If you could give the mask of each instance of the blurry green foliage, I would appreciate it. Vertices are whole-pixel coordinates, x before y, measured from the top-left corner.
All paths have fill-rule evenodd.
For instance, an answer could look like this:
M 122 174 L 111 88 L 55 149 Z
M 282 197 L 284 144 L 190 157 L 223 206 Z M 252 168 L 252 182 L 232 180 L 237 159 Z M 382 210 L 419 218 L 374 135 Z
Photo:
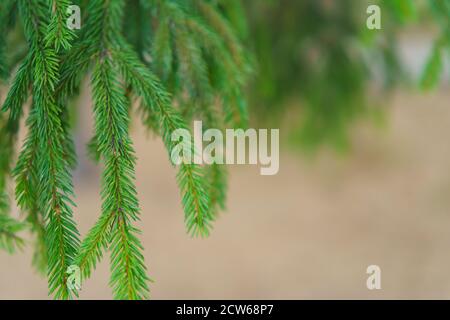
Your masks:
M 443 60 L 448 58 L 449 38 L 450 0 L 391 0 L 369 1 L 343 0 L 304 0 L 300 1 L 275 0 L 271 1 L 246 1 L 250 28 L 250 39 L 256 58 L 256 74 L 254 84 L 250 91 L 250 100 L 253 113 L 263 119 L 277 123 L 284 117 L 298 117 L 298 127 L 290 134 L 296 144 L 313 151 L 323 144 L 329 144 L 343 151 L 349 147 L 349 130 L 354 122 L 363 116 L 372 115 L 379 110 L 379 98 L 370 93 L 374 80 L 383 91 L 394 89 L 396 85 L 410 81 L 398 58 L 398 33 L 409 24 L 430 24 L 438 26 L 441 34 L 436 40 L 423 74 L 421 84 L 423 88 L 428 89 L 437 86 L 443 67 Z M 368 4 L 378 4 L 381 9 L 382 30 L 368 30 L 366 26 Z

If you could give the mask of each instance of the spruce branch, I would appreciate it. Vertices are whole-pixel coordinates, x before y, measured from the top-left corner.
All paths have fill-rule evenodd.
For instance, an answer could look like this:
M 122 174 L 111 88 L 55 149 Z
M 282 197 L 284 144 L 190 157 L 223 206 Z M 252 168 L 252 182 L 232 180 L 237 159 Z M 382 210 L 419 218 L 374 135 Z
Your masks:
M 228 173 L 226 165 L 224 164 L 213 163 L 207 168 L 206 175 L 208 181 L 209 191 L 209 198 L 210 202 L 209 206 L 211 211 L 216 218 L 220 211 L 226 210 L 226 204 L 228 184 Z M 203 110 L 204 114 L 205 124 L 203 128 L 205 130 L 212 128 L 221 128 L 222 126 L 214 111 L 215 111 L 212 107 L 208 106 L 204 106 Z
M 45 237 L 45 223 L 43 213 L 38 206 L 38 173 L 36 163 L 38 155 L 38 146 L 34 132 L 36 132 L 36 118 L 35 114 L 36 110 L 32 107 L 26 124 L 29 130 L 17 162 L 15 168 L 11 171 L 16 183 L 15 196 L 17 203 L 22 212 L 26 212 L 26 221 L 28 221 L 31 227 L 31 230 L 36 236 L 34 253 L 33 258 L 33 264 L 40 273 L 45 273 L 47 266 L 47 247 Z
M 99 151 L 105 163 L 105 167 L 102 180 L 102 196 L 103 200 L 102 215 L 109 216 L 112 221 L 109 242 L 111 253 L 111 282 L 116 298 L 121 299 L 134 299 L 145 298 L 148 292 L 146 270 L 141 252 L 142 247 L 137 237 L 133 235 L 138 231 L 130 224 L 138 219 L 139 207 L 134 182 L 134 175 L 135 155 L 128 134 L 128 127 L 129 123 L 127 105 L 125 100 L 124 91 L 117 82 L 117 76 L 108 57 L 104 56 L 96 65 L 92 78 L 95 107 L 96 131 Z M 110 220 L 104 218 L 100 220 L 100 230 L 104 233 L 104 226 L 109 227 Z M 96 247 L 103 246 L 103 239 L 101 236 Z M 99 229 L 97 225 L 93 230 L 94 236 Z
M 101 214 L 100 218 L 90 230 L 82 242 L 76 258 L 75 263 L 80 269 L 83 279 L 88 279 L 91 275 L 92 271 L 96 268 L 97 263 L 103 258 L 103 253 L 108 247 L 111 231 L 111 226 L 114 216 L 113 214 Z
M 220 211 L 226 210 L 226 204 L 228 181 L 227 183 L 228 173 L 225 165 L 213 164 L 208 168 L 207 174 L 208 182 L 210 187 L 209 194 L 210 203 L 209 206 L 214 216 L 218 215 Z
M 227 122 L 235 127 L 245 127 L 248 121 L 248 117 L 242 91 L 243 86 L 252 70 L 249 57 L 245 53 L 230 24 L 214 5 L 201 1 L 195 1 L 187 3 L 177 2 L 157 1 L 159 22 L 153 45 L 153 64 L 154 69 L 167 85 L 174 97 L 184 108 L 183 114 L 193 116 L 201 113 L 201 105 L 206 105 L 214 103 L 214 96 L 219 96 Z M 171 72 L 175 73 L 176 79 L 175 82 L 167 75 Z M 171 82 L 180 83 L 174 87 Z M 186 100 L 185 93 L 189 93 Z
M 159 27 L 156 29 L 151 50 L 153 59 L 154 61 L 153 65 L 155 69 L 155 72 L 159 75 L 162 80 L 167 82 L 170 81 L 170 77 L 173 69 L 173 51 L 171 39 L 172 37 L 172 32 L 170 26 L 170 20 L 169 16 L 162 11 L 160 19 Z
M 8 216 L 9 210 L 9 202 L 7 188 L 7 181 L 9 176 L 11 164 L 14 153 L 14 147 L 15 135 L 17 128 L 11 126 L 11 121 L 5 119 L 1 113 L 0 116 L 0 150 L 1 154 L 0 161 L 0 249 L 4 249 L 10 253 L 14 253 L 17 249 L 21 249 L 24 243 L 24 241 L 16 234 L 25 228 L 25 223 L 19 222 Z
M 57 53 L 51 48 L 44 46 L 44 36 L 48 23 L 47 19 L 49 11 L 48 2 L 39 0 L 23 0 L 19 1 L 20 13 L 24 22 L 25 33 L 34 59 L 32 64 L 33 74 L 33 108 L 30 135 L 35 136 L 29 140 L 32 144 L 25 144 L 24 154 L 32 153 L 29 149 L 36 148 L 38 157 L 34 159 L 37 172 L 38 193 L 37 200 L 38 208 L 42 211 L 45 218 L 45 230 L 48 264 L 48 272 L 49 292 L 59 299 L 67 299 L 72 297 L 72 292 L 68 289 L 66 270 L 72 264 L 78 245 L 78 233 L 75 223 L 72 218 L 72 211 L 71 206 L 76 206 L 71 199 L 73 195 L 72 180 L 68 163 L 64 159 L 64 134 L 62 126 L 62 109 L 55 101 L 54 92 L 59 76 L 59 65 Z
M 136 234 L 140 232 L 131 224 L 139 219 L 139 207 L 134 180 L 135 155 L 128 131 L 129 124 L 128 107 L 125 91 L 119 81 L 119 76 L 113 65 L 110 53 L 114 40 L 114 25 L 120 24 L 123 8 L 123 1 L 112 1 L 92 1 L 92 12 L 102 12 L 102 18 L 99 22 L 88 20 L 92 23 L 102 23 L 102 32 L 94 36 L 99 40 L 95 43 L 97 50 L 96 59 L 92 77 L 95 123 L 95 140 L 98 152 L 105 165 L 102 178 L 102 213 L 100 219 L 89 232 L 82 244 L 77 258 L 77 262 L 82 272 L 84 278 L 89 277 L 97 262 L 101 259 L 103 251 L 108 247 L 111 252 L 111 278 L 110 282 L 116 299 L 143 299 L 148 297 L 148 278 L 143 256 L 141 252 L 143 248 Z M 95 19 L 95 14 L 89 18 Z
M 208 23 L 218 34 L 224 41 L 238 65 L 244 66 L 245 62 L 243 60 L 244 55 L 243 53 L 244 51 L 232 27 L 225 17 L 215 8 L 213 4 L 204 0 L 198 0 L 194 2 L 196 6 L 202 15 Z
M 167 149 L 170 157 L 176 144 L 171 138 L 172 133 L 177 129 L 187 129 L 187 125 L 179 114 L 171 105 L 169 95 L 164 91 L 156 77 L 141 63 L 131 50 L 127 49 L 126 44 L 122 43 L 119 50 L 114 50 L 113 55 L 120 67 L 126 81 L 132 88 L 136 95 L 142 98 L 144 109 L 148 123 L 152 121 L 151 116 L 156 114 L 160 124 L 160 131 Z M 198 165 L 181 163 L 178 174 L 177 179 L 181 191 L 187 229 L 192 235 L 197 235 L 208 236 L 213 218 L 208 206 L 209 198 L 204 186 L 207 185 L 207 181 L 204 177 L 203 170 Z
M 26 225 L 13 219 L 6 214 L 0 213 L 0 249 L 5 250 L 10 253 L 14 253 L 17 249 L 21 249 L 24 245 L 24 240 L 16 234 L 25 229 Z M 0 211 L 2 210 L 1 208 L 5 203 L 4 195 L 0 194 Z
M 6 249 L 10 253 L 14 252 L 16 248 L 21 248 L 25 242 L 15 234 L 26 228 L 26 223 L 16 221 L 7 215 L 10 208 L 7 189 L 7 182 L 11 173 L 12 164 L 15 153 L 15 145 L 19 128 L 19 122 L 21 114 L 22 105 L 28 96 L 28 89 L 30 80 L 28 71 L 26 71 L 26 63 L 19 71 L 14 83 L 9 93 L 2 109 L 10 111 L 8 117 L 5 113 L 0 113 L 0 150 L 1 154 L 0 159 L 0 248 Z M 18 95 L 12 97 L 12 93 Z
M 22 63 L 17 72 L 11 86 L 5 101 L 1 109 L 2 112 L 9 112 L 11 120 L 18 122 L 23 113 L 23 106 L 29 96 L 29 93 L 32 81 L 31 66 L 32 56 L 28 55 Z
M 6 119 L 1 113 L 0 116 L 0 188 L 0 249 L 4 249 L 10 253 L 14 253 L 18 249 L 22 249 L 24 242 L 17 234 L 18 233 L 26 228 L 26 224 L 15 220 L 8 215 L 10 210 L 10 204 L 7 187 L 7 183 L 10 173 L 12 161 L 15 152 L 14 147 L 18 126 L 17 122 L 11 119 Z
M 75 36 L 75 33 L 67 27 L 66 23 L 69 16 L 67 10 L 71 2 L 68 0 L 51 0 L 52 10 L 52 17 L 48 25 L 47 29 L 47 33 L 45 37 L 45 42 L 48 47 L 52 47 L 58 52 L 62 49 L 67 50 L 71 48 L 71 43 Z
M 242 89 L 245 76 L 238 44 L 229 42 L 239 40 L 230 33 L 223 37 L 223 32 L 233 32 L 202 17 L 194 1 L 135 0 L 127 3 L 123 0 L 96 0 L 77 2 L 83 9 L 83 28 L 76 34 L 66 27 L 68 0 L 5 0 L 0 3 L 0 75 L 5 79 L 14 65 L 19 64 L 0 114 L 0 147 L 8 156 L 0 159 L 0 215 L 6 213 L 8 203 L 5 190 L 7 175 L 12 174 L 16 184 L 15 195 L 20 210 L 26 214 L 24 223 L 9 218 L 0 220 L 0 239 L 11 250 L 22 244 L 16 233 L 28 227 L 36 238 L 33 262 L 40 270 L 47 269 L 50 294 L 59 300 L 78 296 L 77 292 L 69 290 L 66 270 L 74 264 L 80 267 L 83 280 L 89 278 L 106 250 L 110 250 L 111 284 L 116 299 L 144 299 L 149 295 L 147 270 L 144 261 L 142 244 L 138 238 L 139 231 L 134 225 L 139 219 L 139 206 L 135 183 L 135 155 L 129 134 L 131 97 L 140 98 L 140 110 L 146 125 L 161 136 L 170 156 L 179 142 L 172 141 L 172 133 L 178 129 L 187 129 L 187 123 L 195 116 L 224 118 L 219 110 L 207 107 Z M 73 190 L 71 172 L 77 164 L 71 128 L 71 100 L 80 92 L 82 82 L 92 70 L 91 85 L 94 105 L 95 133 L 88 147 L 93 158 L 104 166 L 101 186 L 102 208 L 100 218 L 79 245 L 78 232 L 73 217 Z M 181 192 L 187 230 L 192 235 L 208 235 L 218 210 L 225 207 L 226 170 L 218 166 L 207 168 L 192 164 L 180 164 L 176 178 Z M 17 10 L 28 46 L 5 58 L 6 36 L 14 24 Z M 19 125 L 27 100 L 31 96 L 31 106 L 25 123 L 28 131 L 12 173 L 12 162 Z M 154 18 L 156 13 L 157 23 L 147 23 L 146 18 Z M 230 104 L 232 112 L 240 111 Z M 125 32 L 126 28 L 133 28 L 132 32 Z

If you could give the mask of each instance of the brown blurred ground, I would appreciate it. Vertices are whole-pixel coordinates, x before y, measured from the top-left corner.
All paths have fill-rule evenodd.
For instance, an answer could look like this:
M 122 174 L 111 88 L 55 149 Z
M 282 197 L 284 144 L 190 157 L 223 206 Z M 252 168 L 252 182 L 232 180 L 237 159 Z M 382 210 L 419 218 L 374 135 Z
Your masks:
M 137 126 L 133 133 L 138 156 L 137 181 L 142 209 L 142 238 L 147 266 L 155 283 L 151 286 L 153 298 L 227 299 L 238 298 L 450 298 L 450 127 L 450 93 L 444 90 L 433 95 L 400 94 L 395 97 L 389 112 L 387 129 L 376 129 L 365 124 L 354 133 L 354 151 L 346 157 L 325 152 L 314 160 L 308 160 L 282 147 L 280 171 L 276 176 L 260 176 L 257 167 L 237 166 L 231 168 L 228 212 L 222 215 L 209 239 L 190 239 L 185 233 L 179 195 L 174 177 L 175 172 L 169 164 L 165 150 L 159 140 L 147 139 L 143 129 Z M 0 252 L 0 299 L 47 299 L 46 282 L 31 269 L 30 249 L 11 257 Z M 83 236 L 99 216 L 98 171 L 82 160 L 76 175 L 76 218 Z M 102 262 L 91 279 L 84 284 L 81 298 L 111 299 L 108 285 L 109 269 L 107 257 Z M 382 268 L 382 291 L 366 290 L 366 267 L 375 263 Z M 82 139 L 89 138 L 89 132 L 81 132 Z

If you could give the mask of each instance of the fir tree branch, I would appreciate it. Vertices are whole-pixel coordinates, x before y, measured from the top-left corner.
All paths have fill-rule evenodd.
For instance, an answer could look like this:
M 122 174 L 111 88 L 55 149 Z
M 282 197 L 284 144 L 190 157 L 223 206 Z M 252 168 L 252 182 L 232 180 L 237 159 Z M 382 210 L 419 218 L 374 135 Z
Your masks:
M 109 240 L 111 253 L 111 282 L 116 298 L 121 299 L 139 299 L 147 297 L 148 292 L 146 270 L 141 252 L 142 246 L 134 234 L 138 231 L 130 225 L 138 219 L 139 207 L 134 184 L 134 173 L 135 157 L 128 134 L 128 127 L 129 123 L 127 107 L 123 90 L 117 83 L 117 75 L 113 69 L 109 58 L 105 55 L 95 68 L 92 79 L 95 105 L 96 131 L 99 150 L 105 163 L 102 186 L 102 196 L 103 200 L 102 215 L 109 216 L 100 220 L 100 224 L 93 229 L 94 236 L 99 229 L 101 234 L 107 228 L 111 218 L 113 220 L 110 232 L 112 236 Z M 103 246 L 104 236 L 97 236 L 97 243 L 96 248 Z
M 6 119 L 0 113 L 0 148 L 2 156 L 0 158 L 0 193 L 6 193 L 6 186 L 7 178 L 9 177 L 13 158 L 15 153 L 15 143 L 18 129 L 18 125 L 17 121 L 10 119 L 12 118 Z
M 227 168 L 225 164 L 221 164 L 213 163 L 207 168 L 206 175 L 208 180 L 209 192 L 209 198 L 210 202 L 209 206 L 211 210 L 215 217 L 217 217 L 220 211 L 226 209 L 226 205 L 228 182 L 228 175 Z M 205 131 L 209 128 L 218 128 L 222 127 L 219 123 L 216 114 L 211 106 L 204 106 L 203 109 L 205 126 L 203 127 Z
M 71 121 L 68 108 L 67 106 L 62 110 L 61 121 L 62 133 L 63 137 L 62 141 L 63 145 L 63 159 L 71 170 L 75 169 L 77 165 L 77 159 L 75 147 L 75 143 L 72 136 L 71 131 L 71 125 L 70 121 Z M 63 105 L 61 102 L 59 105 Z
M 14 145 L 16 128 L 11 128 L 11 121 L 6 120 L 4 116 L 0 112 L 0 150 L 1 154 L 0 161 L 0 248 L 4 249 L 12 253 L 16 247 L 21 245 L 24 242 L 14 234 L 21 230 L 21 224 L 8 217 L 9 209 L 10 209 L 7 188 L 7 182 L 10 172 L 11 164 L 14 153 Z
M 110 282 L 116 299 L 142 299 L 148 297 L 148 278 L 143 256 L 140 251 L 144 249 L 136 235 L 139 231 L 131 225 L 134 221 L 138 220 L 139 206 L 134 181 L 135 157 L 128 131 L 129 122 L 128 107 L 124 90 L 118 82 L 118 74 L 114 69 L 110 54 L 111 47 L 114 42 L 114 28 L 121 20 L 123 5 L 123 1 L 104 1 L 98 0 L 91 3 L 93 12 L 101 13 L 102 20 L 96 20 L 96 13 L 89 19 L 95 19 L 92 23 L 100 23 L 102 32 L 95 35 L 98 53 L 92 77 L 92 85 L 94 105 L 95 125 L 97 149 L 105 165 L 102 180 L 102 213 L 100 219 L 90 231 L 82 244 L 77 260 L 84 278 L 88 277 L 95 266 L 102 256 L 102 252 L 108 245 L 111 251 L 111 278 Z
M 168 72 L 167 67 L 170 58 L 164 55 L 171 54 L 176 54 L 177 67 L 175 71 L 180 85 L 173 93 L 177 93 L 185 91 L 189 94 L 190 99 L 207 101 L 212 99 L 212 89 L 210 85 L 207 64 L 203 57 L 202 50 L 198 43 L 195 39 L 187 24 L 189 20 L 193 18 L 186 8 L 175 2 L 159 1 L 160 13 L 160 21 L 157 33 L 158 38 L 155 39 L 154 50 L 155 55 L 153 64 L 156 70 L 160 70 L 160 65 L 164 66 L 162 71 Z M 173 42 L 174 51 L 170 50 Z M 163 79 L 166 78 L 162 73 Z M 192 107 L 197 106 L 194 103 Z M 158 32 L 161 27 L 162 31 Z
M 214 75 L 211 80 L 213 81 L 213 86 L 221 100 L 226 122 L 238 127 L 246 127 L 248 122 L 248 113 L 242 91 L 242 88 L 245 84 L 249 74 L 251 73 L 251 68 L 249 62 L 244 62 L 246 58 L 240 55 L 234 55 L 226 48 L 226 44 L 222 38 L 200 19 L 192 18 L 186 21 L 186 25 L 191 31 L 195 38 L 195 43 L 200 43 L 211 58 L 210 74 Z
M 47 266 L 47 247 L 45 239 L 45 225 L 43 213 L 38 206 L 38 177 L 37 168 L 38 146 L 34 132 L 36 132 L 36 118 L 35 114 L 36 110 L 33 107 L 27 120 L 27 124 L 29 131 L 23 146 L 16 165 L 12 173 L 16 183 L 15 196 L 18 205 L 21 210 L 26 213 L 26 220 L 30 223 L 32 232 L 36 235 L 36 241 L 33 259 L 33 264 L 40 273 L 45 273 Z
M 170 25 L 171 22 L 169 16 L 164 11 L 163 7 L 162 10 L 160 20 L 159 27 L 156 29 L 152 47 L 152 55 L 154 62 L 151 64 L 155 67 L 155 72 L 160 76 L 162 80 L 168 82 L 173 69 L 173 51 L 171 39 L 172 39 L 172 35 Z
M 62 57 L 61 61 L 60 78 L 55 91 L 56 91 L 57 100 L 63 102 L 67 102 L 67 99 L 79 92 L 81 82 L 89 67 L 94 55 L 93 49 L 89 45 L 81 41 L 80 42 L 76 42 L 70 51 Z
M 17 233 L 25 229 L 25 224 L 18 222 L 7 215 L 0 213 L 0 249 L 3 249 L 10 253 L 14 253 L 17 249 L 21 249 L 23 247 L 24 243 L 23 239 L 18 236 Z M 4 195 L 0 194 L 0 205 L 4 204 L 4 199 L 2 199 Z
M 2 107 L 1 111 L 6 112 L 10 112 L 10 118 L 14 121 L 18 122 L 20 118 L 23 113 L 23 106 L 28 98 L 31 85 L 32 81 L 31 68 L 31 64 L 32 58 L 29 54 L 22 63 L 16 74 L 12 84 L 5 101 Z
M 246 127 L 248 120 L 247 108 L 243 96 L 242 89 L 252 69 L 249 60 L 244 51 L 230 24 L 216 9 L 213 5 L 202 1 L 194 1 L 191 5 L 183 3 L 162 1 L 156 1 L 159 8 L 158 17 L 160 21 L 157 29 L 153 46 L 153 65 L 155 69 L 165 82 L 169 81 L 168 72 L 175 72 L 180 85 L 171 90 L 176 98 L 184 108 L 184 114 L 194 115 L 201 112 L 201 105 L 214 104 L 213 95 L 220 96 L 226 121 L 236 127 Z M 172 69 L 173 59 L 177 62 L 176 69 Z M 175 54 L 176 58 L 169 58 L 171 54 Z M 185 92 L 190 93 L 186 100 Z
M 164 91 L 156 77 L 141 63 L 131 50 L 127 49 L 126 45 L 122 43 L 119 50 L 114 50 L 113 55 L 115 60 L 119 65 L 126 80 L 136 94 L 143 99 L 143 105 L 147 108 L 145 111 L 147 117 L 152 115 L 157 114 L 160 121 L 160 130 L 162 137 L 170 156 L 176 143 L 171 140 L 171 134 L 177 129 L 186 129 L 187 127 L 181 116 L 172 108 L 168 94 Z M 208 235 L 213 218 L 208 207 L 209 199 L 208 195 L 204 187 L 207 182 L 200 167 L 193 164 L 186 164 L 182 163 L 177 174 L 177 180 L 181 191 L 186 223 L 188 232 L 194 235 L 200 235 L 204 236 Z
M 106 213 L 108 214 L 102 214 L 97 222 L 84 239 L 81 245 L 76 259 L 75 264 L 79 266 L 83 279 L 88 279 L 91 275 L 92 271 L 96 268 L 97 263 L 102 259 L 103 253 L 107 248 L 111 232 L 110 230 L 114 215 Z
M 48 26 L 47 33 L 45 37 L 45 40 L 48 47 L 54 47 L 57 53 L 62 49 L 67 50 L 71 48 L 71 43 L 75 36 L 75 33 L 67 27 L 67 20 L 69 16 L 67 10 L 70 4 L 71 4 L 69 0 L 52 0 L 52 11 L 53 15 Z
M 208 169 L 207 175 L 208 177 L 210 189 L 210 203 L 209 207 L 210 207 L 214 215 L 217 216 L 220 210 L 226 210 L 227 186 L 227 174 L 226 165 L 212 164 Z
M 216 9 L 212 4 L 204 0 L 198 0 L 194 2 L 196 6 L 199 10 L 210 26 L 212 26 L 221 37 L 224 41 L 238 65 L 242 66 L 246 65 L 243 59 L 244 56 L 243 51 L 244 51 L 239 41 L 236 36 L 234 31 L 230 24 Z
M 56 298 L 66 299 L 72 297 L 72 293 L 67 286 L 67 279 L 66 270 L 72 264 L 78 245 L 78 232 L 72 219 L 73 189 L 69 167 L 64 158 L 64 135 L 61 123 L 62 109 L 55 101 L 54 92 L 59 75 L 58 66 L 58 58 L 54 49 L 44 46 L 44 36 L 48 23 L 46 19 L 49 13 L 47 3 L 40 0 L 21 0 L 19 4 L 22 18 L 24 22 L 25 31 L 33 57 L 33 98 L 34 108 L 33 117 L 35 117 L 33 124 L 30 128 L 31 134 L 35 136 L 31 141 L 37 145 L 38 151 L 37 163 L 39 192 L 37 202 L 45 217 L 46 225 L 45 235 L 48 253 L 48 277 L 50 294 L 54 294 Z
M 125 0 L 95 0 L 76 2 L 83 7 L 83 27 L 77 37 L 66 25 L 68 0 L 5 0 L 0 3 L 0 73 L 5 76 L 10 66 L 3 61 L 6 31 L 13 25 L 8 22 L 18 7 L 29 49 L 10 59 L 16 63 L 19 55 L 23 60 L 13 81 L 1 111 L 10 113 L 7 120 L 0 116 L 0 148 L 7 151 L 8 157 L 0 158 L 0 210 L 6 210 L 8 203 L 5 191 L 6 177 L 10 171 L 20 119 L 24 113 L 23 108 L 31 90 L 32 104 L 26 123 L 28 132 L 12 174 L 16 182 L 16 199 L 20 209 L 26 213 L 26 222 L 37 238 L 33 263 L 41 269 L 47 267 L 50 294 L 57 298 L 69 298 L 79 294 L 68 289 L 66 269 L 76 263 L 81 269 L 83 279 L 89 278 L 107 248 L 111 251 L 111 284 L 116 299 L 142 299 L 149 295 L 148 278 L 137 230 L 133 225 L 139 218 L 139 207 L 135 184 L 135 156 L 128 130 L 131 92 L 141 98 L 144 122 L 161 136 L 170 155 L 178 143 L 170 139 L 175 129 L 186 129 L 189 117 L 205 113 L 208 118 L 219 112 L 205 109 L 217 96 L 223 98 L 240 90 L 244 82 L 236 55 L 240 44 L 229 42 L 237 40 L 224 26 L 225 20 L 208 25 L 193 1 L 136 0 L 125 7 Z M 91 80 L 94 104 L 95 134 L 88 147 L 96 160 L 101 160 L 104 166 L 102 177 L 102 214 L 79 247 L 78 232 L 72 218 L 73 194 L 71 171 L 76 165 L 75 149 L 70 129 L 69 99 L 79 93 L 82 81 L 92 65 L 94 69 Z M 208 235 L 217 210 L 225 206 L 226 171 L 217 165 L 207 169 L 196 165 L 181 164 L 177 174 L 188 232 L 194 235 Z M 8 247 L 22 244 L 16 233 L 21 223 L 8 220 L 8 231 L 0 224 L 0 240 L 8 238 Z M 181 112 L 172 105 L 172 99 L 157 77 L 147 68 L 146 64 L 154 64 L 174 97 L 174 104 L 182 108 Z M 159 13 L 158 28 L 140 18 Z M 123 26 L 143 25 L 144 29 L 123 35 Z M 127 39 L 136 47 L 137 54 L 123 39 Z M 208 4 L 208 9 L 217 10 Z M 153 57 L 146 55 L 151 50 Z M 124 20 L 124 10 L 128 13 Z M 152 38 L 153 44 L 148 51 Z
M 11 253 L 17 248 L 21 248 L 25 242 L 15 234 L 21 231 L 27 226 L 24 223 L 16 221 L 8 216 L 9 206 L 9 202 L 7 188 L 7 181 L 10 175 L 13 160 L 15 153 L 15 143 L 17 139 L 17 135 L 19 128 L 19 123 L 22 105 L 28 96 L 29 74 L 24 66 L 19 71 L 11 90 L 16 94 L 20 94 L 21 96 L 13 97 L 10 92 L 2 109 L 3 111 L 10 110 L 9 118 L 6 118 L 3 113 L 0 113 L 0 150 L 1 154 L 0 159 L 0 247 Z

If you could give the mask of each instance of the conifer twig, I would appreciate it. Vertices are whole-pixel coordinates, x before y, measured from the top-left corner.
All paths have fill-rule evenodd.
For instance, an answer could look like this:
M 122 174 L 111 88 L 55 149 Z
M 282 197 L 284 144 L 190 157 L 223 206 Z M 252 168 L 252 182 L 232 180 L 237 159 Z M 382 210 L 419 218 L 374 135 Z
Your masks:
M 144 111 L 147 117 L 156 113 L 160 123 L 160 130 L 162 137 L 170 156 L 176 143 L 171 138 L 172 133 L 177 129 L 186 129 L 187 127 L 180 115 L 172 108 L 169 97 L 162 88 L 156 78 L 134 55 L 131 50 L 125 50 L 126 46 L 123 42 L 120 50 L 114 50 L 113 55 L 120 66 L 123 74 L 127 82 L 133 89 L 136 94 L 143 99 Z M 208 206 L 209 202 L 209 197 L 204 187 L 207 183 L 200 167 L 194 164 L 186 164 L 182 163 L 177 174 L 177 180 L 181 190 L 187 228 L 188 232 L 194 235 L 200 235 L 204 236 L 208 235 L 213 218 Z
M 105 165 L 102 178 L 102 197 L 103 201 L 101 218 L 89 232 L 82 244 L 77 258 L 77 262 L 82 272 L 84 278 L 89 277 L 90 273 L 102 256 L 102 251 L 108 247 L 111 252 L 111 278 L 110 282 L 116 299 L 142 299 L 148 297 L 148 278 L 143 256 L 141 252 L 143 248 L 136 234 L 140 232 L 131 224 L 138 219 L 139 207 L 134 182 L 134 175 L 135 157 L 128 131 L 129 122 L 128 107 L 125 96 L 125 91 L 119 83 L 118 74 L 114 68 L 110 53 L 113 42 L 114 25 L 122 18 L 123 1 L 119 0 L 104 1 L 96 0 L 91 3 L 92 12 L 96 12 L 103 18 L 98 21 L 95 15 L 90 17 L 92 23 L 101 23 L 101 33 L 96 35 L 98 40 L 95 44 L 97 51 L 95 65 L 92 77 L 95 123 L 95 134 L 98 152 Z
M 62 108 L 55 103 L 54 92 L 58 77 L 58 60 L 56 52 L 44 45 L 44 36 L 47 23 L 48 11 L 47 2 L 40 0 L 21 0 L 19 4 L 20 12 L 25 24 L 25 31 L 31 51 L 34 57 L 32 64 L 33 74 L 33 109 L 30 124 L 30 137 L 22 152 L 27 155 L 37 153 L 37 157 L 32 158 L 37 175 L 38 192 L 37 203 L 45 218 L 45 233 L 47 250 L 49 291 L 57 298 L 65 299 L 73 297 L 67 285 L 66 269 L 72 264 L 78 245 L 78 232 L 72 219 L 73 189 L 69 167 L 64 158 L 64 137 L 61 122 Z M 21 166 L 16 171 L 20 172 Z M 15 192 L 21 193 L 20 189 Z

